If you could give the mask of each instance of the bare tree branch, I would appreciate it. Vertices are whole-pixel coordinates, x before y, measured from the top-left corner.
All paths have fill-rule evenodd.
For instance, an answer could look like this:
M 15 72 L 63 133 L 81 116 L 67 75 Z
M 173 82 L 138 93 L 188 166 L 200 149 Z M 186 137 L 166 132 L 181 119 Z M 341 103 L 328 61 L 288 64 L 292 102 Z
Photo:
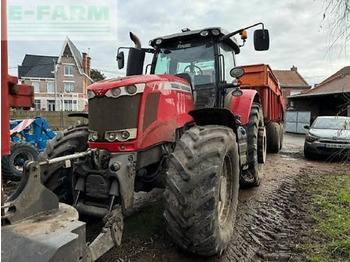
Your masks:
M 330 46 L 327 52 L 329 52 L 335 45 L 340 45 L 343 51 L 345 51 L 346 45 L 350 39 L 350 0 L 324 0 L 324 9 L 322 23 L 326 26 L 320 26 L 326 28 L 330 36 Z

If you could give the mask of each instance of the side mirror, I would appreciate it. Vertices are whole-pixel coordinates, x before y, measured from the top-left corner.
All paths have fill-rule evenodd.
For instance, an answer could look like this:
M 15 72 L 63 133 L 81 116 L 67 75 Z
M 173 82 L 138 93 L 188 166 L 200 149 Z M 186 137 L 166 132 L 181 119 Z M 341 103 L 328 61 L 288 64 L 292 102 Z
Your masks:
M 267 29 L 259 29 L 254 31 L 254 47 L 256 51 L 265 51 L 269 49 L 269 33 Z
M 117 55 L 118 68 L 121 69 L 124 67 L 124 52 L 119 52 Z
M 305 124 L 304 129 L 308 129 L 309 131 L 310 127 L 311 126 L 306 125 Z
M 245 72 L 243 68 L 239 67 L 234 67 L 236 68 L 232 68 L 230 71 L 230 73 L 231 77 L 236 78 L 238 78 L 244 75 Z

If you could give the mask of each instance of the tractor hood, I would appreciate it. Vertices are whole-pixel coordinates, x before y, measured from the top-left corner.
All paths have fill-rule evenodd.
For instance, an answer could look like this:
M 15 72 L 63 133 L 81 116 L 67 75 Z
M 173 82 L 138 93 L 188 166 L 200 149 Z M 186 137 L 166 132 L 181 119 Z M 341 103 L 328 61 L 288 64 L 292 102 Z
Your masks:
M 137 75 L 135 76 L 130 76 L 110 79 L 97 82 L 89 86 L 88 89 L 99 95 L 104 95 L 108 90 L 119 87 L 139 84 L 142 83 L 148 84 L 147 83 L 160 81 L 161 82 L 176 82 L 181 83 L 185 85 L 190 85 L 187 81 L 182 78 L 170 75 Z

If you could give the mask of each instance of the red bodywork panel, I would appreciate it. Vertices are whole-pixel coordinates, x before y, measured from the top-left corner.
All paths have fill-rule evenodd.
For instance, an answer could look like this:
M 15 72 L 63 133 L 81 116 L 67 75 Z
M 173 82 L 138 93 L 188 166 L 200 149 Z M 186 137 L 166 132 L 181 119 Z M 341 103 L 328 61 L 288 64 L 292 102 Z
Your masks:
M 183 127 L 185 124 L 194 119 L 187 113 L 194 109 L 194 105 L 192 93 L 189 84 L 184 79 L 169 75 L 144 75 L 140 76 L 131 76 L 122 78 L 103 81 L 96 83 L 87 88 L 93 91 L 98 96 L 103 96 L 109 90 L 118 87 L 136 84 L 144 83 L 145 87 L 142 96 L 139 109 L 137 129 L 137 137 L 135 140 L 126 142 L 89 142 L 90 148 L 101 148 L 106 149 L 112 152 L 129 151 L 137 151 L 145 149 L 151 146 L 165 142 L 171 142 L 175 141 L 175 130 L 180 127 Z M 155 119 L 151 124 L 144 128 L 144 122 L 146 111 L 146 107 L 155 107 Z M 147 96 L 151 94 L 159 94 L 158 104 L 147 104 Z
M 10 129 L 9 120 L 10 116 L 9 107 L 24 107 L 29 109 L 30 107 L 34 106 L 34 94 L 33 87 L 28 85 L 17 85 L 18 80 L 17 77 L 13 77 L 8 75 L 8 61 L 7 38 L 7 30 L 6 1 L 1 1 L 1 69 L 1 155 L 6 155 L 10 153 Z
M 270 122 L 282 122 L 284 118 L 285 105 L 281 90 L 277 79 L 274 75 L 269 65 L 261 64 L 253 65 L 241 66 L 245 69 L 245 73 L 240 79 L 241 83 L 242 81 L 241 89 L 244 90 L 250 89 L 255 90 L 259 93 L 260 100 L 263 108 L 265 123 L 266 125 Z
M 257 91 L 255 90 L 242 90 L 243 93 L 242 96 L 236 97 L 235 96 L 232 100 L 230 111 L 234 113 L 234 115 L 238 116 L 240 119 L 242 125 L 246 125 L 249 121 L 250 112 L 251 106 L 254 100 L 254 99 L 257 95 Z

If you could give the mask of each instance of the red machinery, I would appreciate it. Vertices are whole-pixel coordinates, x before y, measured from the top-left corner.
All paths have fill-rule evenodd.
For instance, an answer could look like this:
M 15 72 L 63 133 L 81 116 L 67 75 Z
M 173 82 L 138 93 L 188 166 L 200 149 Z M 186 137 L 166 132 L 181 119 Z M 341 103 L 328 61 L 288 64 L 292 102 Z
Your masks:
M 180 247 L 194 253 L 207 256 L 222 253 L 227 246 L 233 233 L 233 225 L 237 209 L 239 184 L 247 186 L 259 186 L 266 154 L 266 130 L 264 122 L 264 109 L 269 108 L 268 103 L 274 103 L 276 115 L 271 112 L 265 113 L 265 122 L 281 121 L 282 110 L 275 83 L 257 81 L 249 83 L 252 89 L 241 89 L 238 79 L 244 75 L 244 69 L 236 67 L 235 58 L 241 47 L 233 36 L 239 33 L 244 43 L 247 37 L 245 30 L 263 23 L 259 23 L 230 33 L 216 27 L 196 30 L 183 29 L 181 33 L 160 37 L 150 41 L 151 48 L 142 48 L 136 35 L 130 35 L 135 44 L 135 48 L 127 48 L 129 52 L 126 77 L 98 82 L 88 87 L 89 111 L 89 126 L 80 126 L 66 130 L 50 141 L 44 153 L 39 156 L 39 162 L 30 162 L 26 164 L 20 191 L 10 198 L 4 205 L 10 211 L 3 219 L 12 225 L 2 228 L 2 244 L 9 250 L 14 240 L 21 244 L 23 253 L 30 253 L 32 261 L 44 249 L 45 258 L 72 261 L 95 260 L 114 245 L 120 244 L 123 227 L 123 216 L 131 213 L 135 191 L 151 191 L 154 188 L 164 188 L 165 209 L 164 214 L 169 234 Z M 101 234 L 86 248 L 84 240 L 84 224 L 76 220 L 77 216 L 73 208 L 66 215 L 74 222 L 66 224 L 66 216 L 61 213 L 67 206 L 58 207 L 58 202 L 51 192 L 41 185 L 40 181 L 58 196 L 60 200 L 73 205 L 82 214 L 99 216 L 107 222 Z M 19 230 L 28 226 L 28 218 L 33 215 L 39 216 L 48 211 L 48 225 L 53 218 L 62 230 L 55 233 L 42 226 L 37 218 L 33 226 L 38 237 L 29 237 L 33 230 Z M 256 50 L 267 50 L 269 46 L 268 30 L 255 30 L 254 41 Z M 150 69 L 150 75 L 142 75 L 145 53 L 153 53 L 153 62 L 146 67 Z M 124 67 L 124 52 L 118 51 L 118 68 Z M 5 256 L 8 260 L 13 253 L 5 252 Z M 266 93 L 275 93 L 267 100 Z M 42 237 L 46 229 L 49 236 Z M 31 240 L 36 243 L 32 249 Z M 16 261 L 22 258 L 17 254 Z M 269 74 L 266 79 L 273 78 Z

